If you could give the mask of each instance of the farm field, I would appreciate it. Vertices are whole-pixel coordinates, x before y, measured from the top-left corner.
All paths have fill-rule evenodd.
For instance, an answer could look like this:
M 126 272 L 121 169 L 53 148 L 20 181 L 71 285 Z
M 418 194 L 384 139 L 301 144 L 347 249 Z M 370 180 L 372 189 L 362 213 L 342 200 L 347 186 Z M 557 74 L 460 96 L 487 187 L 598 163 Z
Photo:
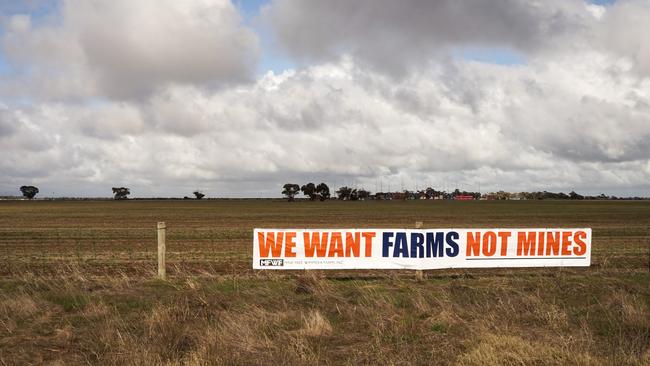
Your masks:
M 650 201 L 446 201 L 288 202 L 269 200 L 208 200 L 204 201 L 0 201 L 0 364 L 218 364 L 323 364 L 578 365 L 650 365 Z M 424 228 L 519 227 L 589 227 L 593 229 L 592 267 L 583 268 L 468 269 L 427 271 L 426 280 L 416 281 L 412 271 L 252 271 L 252 228 L 412 228 L 415 221 L 424 221 Z M 167 223 L 167 281 L 156 280 L 156 224 L 159 220 Z

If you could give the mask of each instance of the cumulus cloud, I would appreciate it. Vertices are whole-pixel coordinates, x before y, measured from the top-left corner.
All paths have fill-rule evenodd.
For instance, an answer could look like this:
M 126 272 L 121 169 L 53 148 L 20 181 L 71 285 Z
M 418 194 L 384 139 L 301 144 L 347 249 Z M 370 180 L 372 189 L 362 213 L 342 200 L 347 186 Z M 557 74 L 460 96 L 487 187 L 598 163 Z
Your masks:
M 626 58 L 632 62 L 636 70 L 646 77 L 650 76 L 650 40 L 647 36 L 650 32 L 650 24 L 648 20 L 650 17 L 650 2 L 641 0 L 624 0 L 618 2 L 607 10 L 595 27 L 598 39 L 602 41 L 603 48 L 609 50 L 622 57 Z
M 263 17 L 275 30 L 280 43 L 293 55 L 299 58 L 322 60 L 333 60 L 342 54 L 350 54 L 378 69 L 399 75 L 407 71 L 409 67 L 426 65 L 431 57 L 445 55 L 454 47 L 469 46 L 505 47 L 524 52 L 532 52 L 549 45 L 554 37 L 581 29 L 589 15 L 585 4 L 580 0 L 544 1 L 500 0 L 487 2 L 446 0 L 440 1 L 418 1 L 364 0 L 358 1 L 276 0 L 265 9 Z
M 493 189 L 531 190 L 558 189 L 609 190 L 613 187 L 642 187 L 650 176 L 648 171 L 650 131 L 645 123 L 650 115 L 647 107 L 638 107 L 636 99 L 647 96 L 647 84 L 630 85 L 603 71 L 610 66 L 607 57 L 588 63 L 598 57 L 593 54 L 567 60 L 550 69 L 544 63 L 516 68 L 463 61 L 452 67 L 442 66 L 398 82 L 380 73 L 369 71 L 349 59 L 276 75 L 270 72 L 252 85 L 213 91 L 175 85 L 155 95 L 148 104 L 137 105 L 112 102 L 98 106 L 73 107 L 57 104 L 20 112 L 22 121 L 45 134 L 49 154 L 33 155 L 29 146 L 15 146 L 9 153 L 32 157 L 31 164 L 53 175 L 68 174 L 92 186 L 125 181 L 143 195 L 172 194 L 198 188 L 233 196 L 278 196 L 276 188 L 286 181 L 325 181 L 333 185 L 354 184 L 375 190 L 378 181 L 395 189 L 433 184 L 438 188 Z M 5 165 L 3 169 L 17 175 L 19 164 Z M 468 90 L 475 94 L 473 103 L 466 102 Z M 587 80 L 589 75 L 601 75 L 599 80 Z M 55 161 L 58 170 L 47 167 Z M 73 156 L 71 160 L 59 160 L 63 156 Z
M 166 0 L 160 1 L 97 0 L 92 1 L 64 0 L 60 9 L 60 22 L 32 25 L 29 16 L 17 15 L 9 17 L 2 42 L 6 56 L 23 73 L 22 77 L 8 80 L 4 93 L 40 95 L 52 98 L 103 96 L 120 99 L 142 98 L 169 84 L 187 84 L 205 86 L 219 86 L 251 79 L 258 56 L 257 36 L 249 29 L 243 26 L 236 8 L 226 0 L 179 1 Z

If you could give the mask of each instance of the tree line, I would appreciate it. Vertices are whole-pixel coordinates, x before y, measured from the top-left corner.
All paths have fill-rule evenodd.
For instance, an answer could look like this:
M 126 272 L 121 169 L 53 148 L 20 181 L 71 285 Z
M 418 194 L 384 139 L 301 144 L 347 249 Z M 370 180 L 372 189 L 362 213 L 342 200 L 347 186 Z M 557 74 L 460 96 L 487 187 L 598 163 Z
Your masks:
M 302 187 L 297 184 L 291 183 L 286 183 L 283 187 L 282 193 L 290 202 L 295 200 L 295 196 L 300 192 L 303 192 L 304 195 L 308 197 L 311 202 L 317 200 L 322 201 L 326 200 L 330 198 L 330 192 L 329 188 L 327 184 L 323 183 L 316 185 L 311 182 L 302 186 Z
M 534 192 L 521 192 L 513 193 L 501 191 L 482 194 L 478 192 L 464 191 L 457 189 L 451 192 L 439 191 L 430 187 L 423 190 L 410 191 L 406 190 L 395 192 L 378 192 L 374 194 L 367 190 L 342 186 L 335 191 L 336 199 L 353 201 L 360 200 L 403 200 L 426 199 L 442 199 L 447 200 L 462 199 L 515 200 L 542 200 L 546 199 L 555 200 L 613 200 L 628 199 L 635 200 L 648 199 L 641 197 L 625 197 L 609 196 L 602 194 L 596 196 L 582 195 L 572 191 L 570 193 L 542 191 Z M 329 186 L 323 182 L 317 185 L 311 182 L 301 186 L 294 183 L 285 183 L 281 192 L 289 201 L 293 201 L 300 192 L 311 201 L 324 201 L 332 198 Z M 114 200 L 126 200 L 131 193 L 129 187 L 113 187 L 112 192 Z M 38 187 L 30 185 L 23 185 L 19 189 L 23 196 L 28 199 L 33 199 L 39 192 Z M 193 192 L 194 198 L 186 196 L 183 198 L 200 200 L 204 198 L 205 194 L 197 190 Z
M 430 187 L 420 191 L 412 191 L 406 190 L 399 192 L 379 192 L 372 194 L 369 190 L 353 188 L 345 186 L 339 188 L 335 191 L 337 200 L 347 200 L 351 201 L 362 200 L 382 200 L 403 199 L 407 200 L 412 199 L 432 199 L 436 198 L 445 199 L 453 199 L 457 197 L 470 197 L 473 199 L 478 199 L 482 196 L 477 192 L 471 192 L 456 190 L 450 193 L 442 191 L 438 191 Z M 326 183 L 315 184 L 311 182 L 301 186 L 294 183 L 287 183 L 283 185 L 282 194 L 289 202 L 294 201 L 296 196 L 301 192 L 312 201 L 318 200 L 323 201 L 331 198 L 330 189 Z
M 126 187 L 112 187 L 111 190 L 112 190 L 113 198 L 116 200 L 126 200 L 131 193 L 130 188 Z M 19 189 L 24 197 L 28 199 L 33 199 L 39 193 L 39 189 L 35 186 L 21 186 Z M 198 190 L 193 192 L 195 199 L 199 200 L 205 197 L 205 194 Z M 190 197 L 185 196 L 184 199 L 190 199 Z
M 456 200 L 550 200 L 618 200 L 623 199 L 640 200 L 645 198 L 636 196 L 624 198 L 602 194 L 596 196 L 582 195 L 574 191 L 568 193 L 543 191 L 533 192 L 521 192 L 513 193 L 501 191 L 482 194 L 479 192 L 467 191 L 456 189 L 452 192 L 440 191 L 430 187 L 414 191 L 406 190 L 395 192 L 381 192 L 373 193 L 364 189 L 359 189 L 343 186 L 336 190 L 334 199 L 347 201 L 366 200 L 404 200 L 427 199 Z M 301 192 L 312 201 L 316 200 L 323 201 L 330 198 L 330 189 L 324 182 L 317 185 L 313 183 L 308 183 L 302 186 L 294 183 L 285 183 L 281 192 L 288 201 L 294 201 L 296 196 Z

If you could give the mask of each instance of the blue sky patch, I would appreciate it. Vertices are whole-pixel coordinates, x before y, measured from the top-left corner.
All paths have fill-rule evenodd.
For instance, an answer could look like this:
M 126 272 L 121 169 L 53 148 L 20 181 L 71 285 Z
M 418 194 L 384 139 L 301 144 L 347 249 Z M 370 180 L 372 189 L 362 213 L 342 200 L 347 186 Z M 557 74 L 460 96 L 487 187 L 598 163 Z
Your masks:
M 498 47 L 462 47 L 464 48 L 459 48 L 454 51 L 454 58 L 479 62 L 503 65 L 518 65 L 525 64 L 527 60 L 526 60 L 525 56 L 515 51 L 508 48 Z

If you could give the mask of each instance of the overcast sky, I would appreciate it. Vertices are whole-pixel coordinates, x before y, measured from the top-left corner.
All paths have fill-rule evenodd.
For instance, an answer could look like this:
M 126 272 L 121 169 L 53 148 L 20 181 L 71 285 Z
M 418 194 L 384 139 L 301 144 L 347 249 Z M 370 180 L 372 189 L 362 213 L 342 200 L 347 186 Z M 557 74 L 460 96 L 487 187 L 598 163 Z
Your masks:
M 211 197 L 278 197 L 283 183 L 327 182 L 332 189 L 346 184 L 374 191 L 425 188 L 494 191 L 577 191 L 584 194 L 650 195 L 650 1 L 516 0 L 471 1 L 447 0 L 279 0 L 263 1 L 193 0 L 29 0 L 0 2 L 0 195 L 19 194 L 19 185 L 38 185 L 42 196 L 110 196 L 112 186 L 130 186 L 133 197 L 184 196 L 199 188 Z

